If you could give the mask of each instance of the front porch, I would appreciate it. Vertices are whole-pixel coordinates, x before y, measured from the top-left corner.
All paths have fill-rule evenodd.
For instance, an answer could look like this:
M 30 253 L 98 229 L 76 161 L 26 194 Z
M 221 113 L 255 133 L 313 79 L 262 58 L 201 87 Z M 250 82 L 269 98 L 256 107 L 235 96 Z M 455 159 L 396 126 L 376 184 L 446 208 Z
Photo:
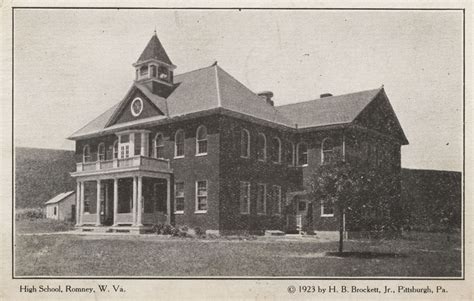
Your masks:
M 151 158 L 133 157 L 132 158 L 113 160 L 118 162 L 106 169 L 103 164 L 95 163 L 96 169 L 80 168 L 73 174 L 77 179 L 76 229 L 86 232 L 118 232 L 143 233 L 151 229 L 153 224 L 162 223 L 171 223 L 170 185 L 171 177 L 171 171 L 165 162 L 158 162 L 149 165 L 149 161 L 163 161 Z M 123 165 L 125 161 L 138 163 L 130 164 Z

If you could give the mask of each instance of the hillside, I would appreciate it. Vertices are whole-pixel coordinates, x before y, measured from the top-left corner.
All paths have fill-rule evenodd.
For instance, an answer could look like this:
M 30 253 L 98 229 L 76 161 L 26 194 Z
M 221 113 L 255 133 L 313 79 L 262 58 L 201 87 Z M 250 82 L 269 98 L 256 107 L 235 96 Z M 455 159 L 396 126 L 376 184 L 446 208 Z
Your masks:
M 16 208 L 26 208 L 43 206 L 44 202 L 58 194 L 66 191 L 75 190 L 75 182 L 69 173 L 75 169 L 74 151 L 47 149 L 29 148 L 17 147 L 15 150 L 15 186 Z
M 402 195 L 401 195 L 403 210 L 406 217 L 405 225 L 408 225 L 415 229 L 426 230 L 432 231 L 446 229 L 459 229 L 461 225 L 462 177 L 461 172 L 413 169 L 408 169 L 404 168 L 402 171 Z

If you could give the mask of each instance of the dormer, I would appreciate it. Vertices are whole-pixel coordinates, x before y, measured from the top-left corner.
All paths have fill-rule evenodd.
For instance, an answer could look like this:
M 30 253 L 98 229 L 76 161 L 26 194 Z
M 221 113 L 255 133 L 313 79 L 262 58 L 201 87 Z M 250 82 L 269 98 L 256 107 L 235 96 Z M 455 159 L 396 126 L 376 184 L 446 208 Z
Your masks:
M 147 85 L 150 90 L 155 94 L 165 98 L 169 96 L 174 87 L 173 78 L 173 72 L 176 67 L 171 61 L 158 38 L 155 32 L 137 61 L 133 66 L 136 71 L 136 75 L 135 82 Z

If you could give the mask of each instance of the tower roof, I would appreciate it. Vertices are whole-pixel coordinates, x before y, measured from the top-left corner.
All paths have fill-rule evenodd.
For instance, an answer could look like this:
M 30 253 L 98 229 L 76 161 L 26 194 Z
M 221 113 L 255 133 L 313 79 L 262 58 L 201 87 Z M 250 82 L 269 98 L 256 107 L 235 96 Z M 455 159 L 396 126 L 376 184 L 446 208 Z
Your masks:
M 163 62 L 170 65 L 173 65 L 171 61 L 163 47 L 155 32 L 155 33 L 152 37 L 148 43 L 146 47 L 140 56 L 137 62 L 138 63 L 152 59 L 155 59 Z

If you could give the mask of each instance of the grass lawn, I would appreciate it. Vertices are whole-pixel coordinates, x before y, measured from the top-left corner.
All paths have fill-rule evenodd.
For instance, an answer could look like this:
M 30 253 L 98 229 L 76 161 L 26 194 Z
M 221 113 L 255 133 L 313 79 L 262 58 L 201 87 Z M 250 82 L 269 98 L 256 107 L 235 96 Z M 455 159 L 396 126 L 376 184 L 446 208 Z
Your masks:
M 346 254 L 342 257 L 331 255 L 330 252 L 337 251 L 337 242 L 320 241 L 316 239 L 262 238 L 246 240 L 219 238 L 210 240 L 190 238 L 169 238 L 152 235 L 141 236 L 123 235 L 116 236 L 55 234 L 51 235 L 25 235 L 20 233 L 16 238 L 15 260 L 16 276 L 42 275 L 47 276 L 367 276 L 421 276 L 425 277 L 440 276 L 461 276 L 461 245 L 459 235 L 451 235 L 448 242 L 445 234 L 418 233 L 404 239 L 390 240 L 352 240 L 345 243 Z M 17 230 L 28 228 L 17 226 Z

